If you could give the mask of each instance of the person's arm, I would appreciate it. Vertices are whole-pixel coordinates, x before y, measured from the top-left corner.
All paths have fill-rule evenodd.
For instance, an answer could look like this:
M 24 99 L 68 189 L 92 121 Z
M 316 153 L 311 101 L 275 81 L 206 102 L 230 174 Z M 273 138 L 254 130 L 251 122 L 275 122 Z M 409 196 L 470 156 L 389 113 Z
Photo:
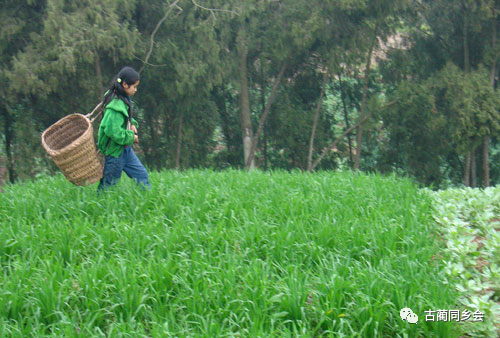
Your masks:
M 135 137 L 135 133 L 131 130 L 127 130 L 122 127 L 125 122 L 125 117 L 119 112 L 113 111 L 115 110 L 110 109 L 109 113 L 109 122 L 104 130 L 105 134 L 109 137 L 116 143 L 122 145 L 130 145 L 134 143 Z

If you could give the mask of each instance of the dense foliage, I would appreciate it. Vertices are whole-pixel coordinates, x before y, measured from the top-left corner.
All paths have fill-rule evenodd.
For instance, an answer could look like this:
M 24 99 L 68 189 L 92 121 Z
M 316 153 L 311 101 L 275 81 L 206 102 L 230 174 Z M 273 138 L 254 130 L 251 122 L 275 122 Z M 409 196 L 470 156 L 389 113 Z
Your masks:
M 496 84 L 499 50 L 497 35 L 499 4 L 492 0 L 397 0 L 356 1 L 236 0 L 83 0 L 5 0 L 0 3 L 0 73 L 5 82 L 0 95 L 0 168 L 7 168 L 8 178 L 13 181 L 56 171 L 40 145 L 40 133 L 58 119 L 72 112 L 88 113 L 100 100 L 111 79 L 123 65 L 130 65 L 140 70 L 142 79 L 138 94 L 134 97 L 139 119 L 140 155 L 151 169 L 209 167 L 218 169 L 250 167 L 312 170 L 346 168 L 407 174 L 428 186 L 444 186 L 462 183 L 472 186 L 496 184 L 500 179 L 499 100 Z
M 500 221 L 497 217 L 500 213 L 500 189 L 496 187 L 482 190 L 467 188 L 459 189 L 455 188 L 434 192 L 429 192 L 433 199 L 434 218 L 439 225 L 442 238 L 446 243 L 446 248 L 443 253 L 446 263 L 445 271 L 450 281 L 455 281 L 456 289 L 460 292 L 459 307 L 486 313 L 489 318 L 482 323 L 465 322 L 467 334 L 473 337 L 498 337 L 500 331 Z

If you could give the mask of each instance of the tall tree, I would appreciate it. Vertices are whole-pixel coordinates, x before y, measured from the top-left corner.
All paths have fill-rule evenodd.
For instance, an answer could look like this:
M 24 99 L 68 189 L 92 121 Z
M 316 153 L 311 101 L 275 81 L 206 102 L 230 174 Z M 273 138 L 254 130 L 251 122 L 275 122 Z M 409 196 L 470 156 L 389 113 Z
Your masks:
M 423 1 L 417 3 L 416 14 L 411 19 L 410 32 L 411 46 L 406 54 L 406 64 L 400 69 L 406 69 L 413 79 L 432 77 L 437 72 L 450 63 L 457 65 L 465 72 L 474 72 L 483 65 L 490 69 L 490 81 L 492 65 L 496 65 L 498 56 L 496 44 L 495 29 L 492 29 L 492 23 L 497 21 L 498 4 L 494 1 L 486 0 L 477 1 L 461 0 L 453 1 Z M 484 138 L 480 141 L 468 142 L 470 148 L 460 150 L 464 152 L 458 154 L 462 160 L 462 182 L 466 185 L 474 185 L 476 181 L 475 149 L 482 145 L 483 151 L 483 178 L 488 177 L 488 149 L 488 143 Z M 483 113 L 473 109 L 469 109 L 464 104 L 461 116 L 467 111 L 471 116 L 463 121 L 472 121 L 468 126 L 469 135 L 475 131 L 475 135 L 493 135 L 496 128 L 482 127 L 481 131 L 474 129 L 474 116 L 483 115 Z M 471 82 L 476 76 L 463 77 L 464 82 Z M 397 73 L 401 73 L 398 69 L 392 68 Z M 484 111 L 485 115 L 491 114 Z M 456 157 L 452 157 L 454 162 Z
M 221 41 L 226 47 L 230 58 L 237 61 L 232 63 L 234 78 L 238 79 L 239 101 L 244 161 L 245 167 L 252 168 L 256 167 L 255 156 L 259 140 L 281 81 L 284 75 L 288 59 L 293 49 L 288 43 L 287 27 L 291 24 L 286 19 L 286 13 L 293 4 L 288 3 L 253 1 L 238 1 L 237 6 L 239 10 L 239 15 L 234 17 L 229 24 L 231 32 L 221 35 L 225 40 Z M 267 100 L 264 110 L 258 119 L 258 126 L 254 133 L 252 110 L 254 106 L 253 102 L 259 102 L 251 96 L 252 91 L 258 84 L 252 75 L 258 71 L 257 63 L 263 63 L 272 65 L 267 67 L 269 83 L 272 83 L 270 93 L 266 94 Z M 260 88 L 261 91 L 268 88 Z
M 214 86 L 219 86 L 228 73 L 227 60 L 220 42 L 227 33 L 227 28 L 223 25 L 239 14 L 233 10 L 232 2 L 214 1 L 210 4 L 210 8 L 202 6 L 194 1 L 140 1 L 137 22 L 139 30 L 148 43 L 143 53 L 146 57 L 136 55 L 144 65 L 142 76 L 146 78 L 144 92 L 139 103 L 143 109 L 147 132 L 144 135 L 144 150 L 148 164 L 156 168 L 206 165 L 207 157 L 214 145 L 213 138 L 216 126 L 216 105 L 211 100 Z
M 1 6 L 0 17 L 2 24 L 0 28 L 0 74 L 7 82 L 0 94 L 0 118 L 3 125 L 3 129 L 5 149 L 7 160 L 7 168 L 9 179 L 12 183 L 16 180 L 17 176 L 16 172 L 14 146 L 16 142 L 16 126 L 17 116 L 16 112 L 13 108 L 18 98 L 11 90 L 13 77 L 9 76 L 17 55 L 30 44 L 33 33 L 39 31 L 41 27 L 45 5 L 42 1 L 38 2 L 29 0 L 23 1 L 15 1 L 3 1 Z

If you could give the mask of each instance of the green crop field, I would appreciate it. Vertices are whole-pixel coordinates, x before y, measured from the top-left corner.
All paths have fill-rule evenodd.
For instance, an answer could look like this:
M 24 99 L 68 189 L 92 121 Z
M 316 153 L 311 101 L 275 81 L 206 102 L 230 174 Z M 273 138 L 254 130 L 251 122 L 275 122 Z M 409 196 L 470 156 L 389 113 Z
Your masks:
M 116 188 L 98 196 L 95 187 L 74 187 L 60 175 L 4 187 L 6 192 L 0 195 L 0 261 L 2 269 L 0 280 L 0 337 L 377 337 L 467 337 L 465 330 L 470 330 L 470 335 L 494 334 L 495 308 L 485 308 L 485 322 L 466 324 L 448 321 L 425 321 L 425 311 L 432 309 L 466 309 L 467 303 L 459 286 L 464 274 L 452 272 L 460 257 L 446 242 L 450 232 L 444 232 L 448 209 L 436 209 L 434 201 L 450 198 L 418 188 L 408 179 L 349 173 L 260 172 L 195 170 L 197 171 L 151 173 L 152 191 L 140 190 L 125 176 Z M 410 307 L 419 318 L 415 324 L 400 319 L 400 309 Z M 490 274 L 489 279 L 494 285 L 488 298 L 495 304 L 498 279 Z

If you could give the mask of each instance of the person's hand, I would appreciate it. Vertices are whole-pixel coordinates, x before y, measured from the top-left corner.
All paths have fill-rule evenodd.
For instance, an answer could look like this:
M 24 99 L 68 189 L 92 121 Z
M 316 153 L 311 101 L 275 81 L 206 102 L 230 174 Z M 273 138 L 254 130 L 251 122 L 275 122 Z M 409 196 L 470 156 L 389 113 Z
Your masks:
M 138 136 L 139 135 L 134 135 L 134 143 L 137 143 L 135 144 L 139 143 Z
M 134 133 L 135 134 L 137 135 L 138 131 L 137 133 L 137 129 L 136 126 L 132 124 L 130 128 L 131 128 L 131 129 Z

